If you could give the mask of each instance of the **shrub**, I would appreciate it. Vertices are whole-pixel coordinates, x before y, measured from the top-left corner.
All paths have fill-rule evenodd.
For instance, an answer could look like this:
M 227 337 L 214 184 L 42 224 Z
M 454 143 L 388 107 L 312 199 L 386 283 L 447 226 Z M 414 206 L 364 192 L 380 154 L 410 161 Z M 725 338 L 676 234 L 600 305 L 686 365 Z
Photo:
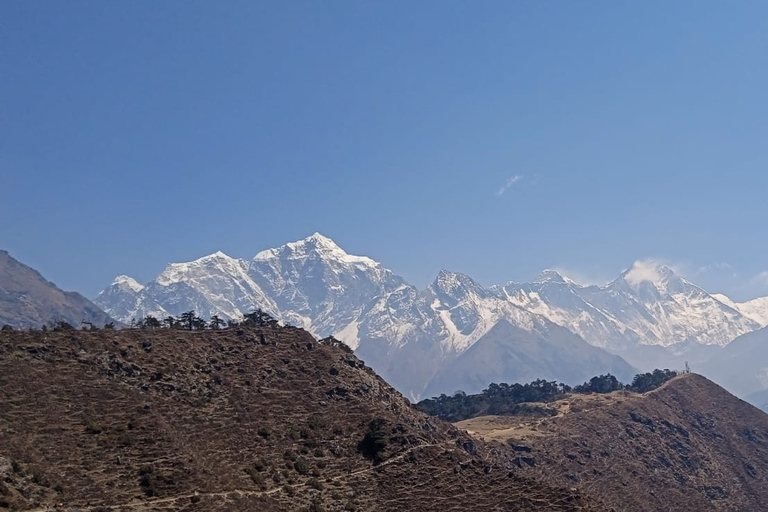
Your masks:
M 317 415 L 314 415 L 309 418 L 308 422 L 308 426 L 313 430 L 317 430 L 321 429 L 325 427 L 325 422 L 322 417 Z
M 251 467 L 246 467 L 245 471 L 249 476 L 253 483 L 259 487 L 262 488 L 266 487 L 266 482 L 264 476 L 259 473 L 255 468 Z
M 375 418 L 369 422 L 368 431 L 363 438 L 358 444 L 358 451 L 365 457 L 374 460 L 379 460 L 382 451 L 388 446 L 390 439 L 386 427 L 386 421 L 381 418 Z
M 85 431 L 87 434 L 98 434 L 102 432 L 102 429 L 100 425 L 92 420 L 90 420 L 86 422 Z
M 573 391 L 577 393 L 586 393 L 590 392 L 597 393 L 608 393 L 622 389 L 623 387 L 622 383 L 614 376 L 609 373 L 609 374 L 592 377 L 589 381 L 581 385 L 573 387 Z
M 657 388 L 669 380 L 677 376 L 677 372 L 667 369 L 662 370 L 656 369 L 651 373 L 637 374 L 634 378 L 631 384 L 627 386 L 627 389 L 639 393 L 644 393 Z
M 294 463 L 294 468 L 299 474 L 304 475 L 308 474 L 310 470 L 309 464 L 305 460 L 300 458 Z
M 60 331 L 70 331 L 75 330 L 74 326 L 73 326 L 69 323 L 65 321 L 59 321 L 54 324 L 53 330 L 57 332 Z
M 144 466 L 139 469 L 139 484 L 146 496 L 151 497 L 157 494 L 154 483 L 154 468 L 150 466 Z

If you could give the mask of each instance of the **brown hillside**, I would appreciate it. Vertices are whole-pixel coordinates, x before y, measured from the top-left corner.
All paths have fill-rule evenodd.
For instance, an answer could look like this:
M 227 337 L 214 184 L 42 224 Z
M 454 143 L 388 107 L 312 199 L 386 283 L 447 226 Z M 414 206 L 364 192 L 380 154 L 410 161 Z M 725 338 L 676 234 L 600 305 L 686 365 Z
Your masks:
M 65 510 L 92 511 L 164 510 L 353 511 L 428 511 L 605 510 L 577 493 L 510 473 L 503 458 L 450 425 L 423 415 L 352 355 L 338 348 L 319 344 L 307 332 L 292 328 L 262 330 L 186 331 L 0 332 L 0 509 L 47 510 L 60 502 Z M 369 431 L 370 421 L 379 418 L 390 443 L 372 460 L 361 455 L 358 446 Z
M 701 376 L 689 374 L 675 378 L 659 389 L 643 395 L 618 392 L 608 395 L 571 396 L 566 400 L 551 404 L 560 411 L 557 417 L 540 420 L 523 420 L 519 418 L 481 417 L 457 424 L 488 440 L 502 441 L 517 448 L 517 463 L 524 468 L 524 474 L 550 484 L 568 486 L 621 511 L 705 511 L 709 510 L 768 511 L 768 415 L 740 400 Z

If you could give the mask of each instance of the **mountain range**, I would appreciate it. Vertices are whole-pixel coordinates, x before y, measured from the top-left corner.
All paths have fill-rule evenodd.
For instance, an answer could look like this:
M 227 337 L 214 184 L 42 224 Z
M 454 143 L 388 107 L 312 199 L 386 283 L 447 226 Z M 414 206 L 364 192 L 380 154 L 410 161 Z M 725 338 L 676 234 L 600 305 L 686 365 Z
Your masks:
M 65 322 L 77 328 L 84 322 L 91 323 L 100 327 L 113 320 L 88 299 L 76 292 L 66 292 L 44 278 L 39 272 L 15 259 L 6 251 L 0 250 L 0 326 L 8 326 L 14 328 L 38 328 L 52 325 L 58 322 Z
M 734 339 L 768 326 L 768 297 L 739 304 L 723 295 L 711 294 L 665 266 L 640 260 L 605 286 L 582 286 L 553 270 L 546 270 L 534 281 L 483 287 L 465 274 L 442 270 L 426 289 L 419 289 L 371 258 L 348 254 L 329 238 L 317 233 L 308 238 L 259 252 L 251 260 L 233 258 L 219 251 L 191 262 L 171 264 L 152 281 L 143 285 L 128 276 L 119 276 L 93 300 L 110 315 L 126 323 L 150 315 L 160 318 L 193 310 L 205 318 L 215 314 L 226 319 L 240 319 L 244 313 L 260 307 L 287 324 L 297 325 L 319 336 L 333 335 L 349 345 L 387 380 L 413 400 L 431 393 L 448 393 L 460 388 L 474 393 L 493 380 L 515 381 L 519 376 L 531 374 L 572 383 L 596 373 L 611 371 L 626 380 L 638 369 L 646 370 L 655 367 L 682 367 L 686 360 L 698 365 L 713 359 Z M 489 362 L 503 355 L 505 359 L 490 372 Z

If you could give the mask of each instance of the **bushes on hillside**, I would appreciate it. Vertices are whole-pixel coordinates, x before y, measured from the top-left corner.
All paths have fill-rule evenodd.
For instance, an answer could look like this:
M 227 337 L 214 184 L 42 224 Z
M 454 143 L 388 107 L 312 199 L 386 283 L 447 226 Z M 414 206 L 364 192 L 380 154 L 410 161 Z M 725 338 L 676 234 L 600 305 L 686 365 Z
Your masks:
M 424 400 L 416 404 L 416 408 L 428 414 L 450 422 L 454 422 L 483 415 L 506 415 L 547 416 L 553 413 L 548 407 L 524 405 L 533 402 L 551 402 L 565 397 L 566 393 L 608 393 L 620 390 L 642 393 L 655 389 L 679 373 L 666 369 L 657 371 L 636 375 L 630 385 L 623 385 L 615 376 L 608 374 L 593 377 L 588 381 L 573 388 L 565 384 L 553 381 L 537 380 L 527 384 L 491 383 L 488 388 L 478 394 L 468 395 L 461 390 L 450 396 L 444 395 Z
M 631 384 L 627 386 L 629 390 L 640 393 L 644 393 L 650 391 L 659 387 L 666 382 L 678 375 L 678 372 L 667 369 L 661 370 L 657 369 L 652 372 L 640 374 L 635 376 Z
M 380 460 L 381 452 L 389 445 L 390 439 L 385 419 L 379 418 L 375 418 L 369 422 L 368 431 L 358 445 L 358 451 L 365 457 L 376 461 Z
M 592 377 L 589 381 L 574 387 L 573 390 L 576 393 L 608 393 L 619 390 L 624 388 L 624 386 L 616 377 L 609 373 L 609 374 Z

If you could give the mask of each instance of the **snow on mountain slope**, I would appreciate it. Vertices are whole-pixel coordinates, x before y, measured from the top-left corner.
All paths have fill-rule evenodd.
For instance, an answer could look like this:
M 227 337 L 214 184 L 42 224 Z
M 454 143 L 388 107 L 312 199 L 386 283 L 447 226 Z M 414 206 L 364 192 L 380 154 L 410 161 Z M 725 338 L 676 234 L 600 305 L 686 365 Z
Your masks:
M 159 318 L 192 310 L 204 317 L 240 318 L 243 313 L 262 307 L 282 321 L 303 327 L 320 336 L 335 335 L 350 345 L 384 377 L 415 398 L 444 363 L 466 351 L 502 321 L 532 334 L 528 339 L 545 339 L 553 324 L 564 327 L 592 345 L 626 357 L 638 367 L 686 358 L 703 346 L 721 347 L 735 338 L 768 324 L 768 298 L 737 304 L 722 296 L 713 296 L 673 272 L 670 268 L 648 261 L 639 261 L 606 286 L 581 286 L 552 270 L 546 270 L 532 283 L 511 283 L 485 289 L 466 275 L 442 270 L 428 287 L 420 291 L 370 257 L 350 255 L 325 236 L 315 233 L 307 238 L 260 252 L 251 260 L 237 259 L 218 252 L 191 262 L 170 264 L 156 279 L 144 286 L 126 276 L 120 276 L 94 300 L 112 316 L 126 322 L 150 314 Z
M 511 282 L 501 287 L 495 287 L 494 292 L 521 308 L 543 316 L 577 334 L 594 346 L 610 349 L 616 349 L 628 343 L 632 344 L 640 343 L 641 339 L 639 335 L 615 317 L 610 310 L 599 309 L 581 295 L 589 292 L 589 288 L 585 288 L 565 278 L 555 271 L 547 270 L 531 283 L 517 283 Z
M 130 277 L 123 275 L 116 277 L 109 286 L 100 292 L 92 301 L 105 311 L 109 310 L 112 317 L 129 325 L 133 319 L 138 319 L 150 315 L 160 318 L 168 316 L 168 312 L 163 308 L 147 293 L 142 293 L 146 288 Z
M 311 330 L 322 336 L 340 332 L 359 319 L 360 311 L 371 301 L 405 285 L 404 280 L 368 257 L 349 255 L 330 239 L 316 233 L 306 239 L 286 244 L 278 248 L 259 252 L 250 263 L 248 271 L 250 277 L 274 300 L 280 317 L 285 321 Z M 354 333 L 354 329 L 344 331 L 347 336 Z M 350 340 L 350 345 L 355 345 L 358 340 Z
M 170 315 L 178 315 L 185 311 L 193 310 L 207 318 L 213 315 L 231 319 L 242 318 L 242 312 L 251 311 L 259 307 L 273 313 L 278 311 L 274 301 L 264 293 L 248 274 L 249 262 L 233 258 L 218 252 L 187 263 L 172 263 L 148 285 L 143 287 L 130 278 L 119 277 L 95 299 L 96 303 L 126 322 L 150 315 L 160 318 Z
M 741 303 L 736 303 L 727 296 L 720 294 L 713 294 L 713 297 L 730 307 L 738 311 L 745 316 L 758 323 L 763 327 L 768 326 L 768 297 L 761 297 Z
M 240 318 L 242 313 L 260 307 L 286 321 L 309 329 L 319 335 L 339 334 L 355 347 L 365 338 L 376 339 L 385 338 L 390 345 L 397 347 L 412 337 L 428 335 L 439 339 L 440 346 L 447 351 L 466 349 L 503 317 L 518 326 L 530 325 L 530 315 L 539 315 L 576 333 L 595 346 L 619 352 L 628 346 L 653 345 L 667 347 L 686 342 L 721 346 L 743 334 L 768 324 L 768 297 L 737 304 L 723 296 L 713 296 L 673 272 L 670 268 L 648 261 L 638 261 L 614 281 L 602 287 L 579 285 L 552 270 L 546 270 L 532 283 L 512 283 L 485 289 L 464 275 L 442 271 L 428 288 L 420 292 L 370 257 L 350 255 L 328 238 L 316 232 L 308 238 L 259 252 L 251 261 L 232 258 L 220 252 L 186 263 L 171 264 L 146 288 L 127 276 L 119 277 L 94 300 L 113 317 L 126 321 L 146 315 L 178 314 L 185 308 L 193 308 L 205 316 L 215 314 L 227 318 Z
M 650 262 L 639 261 L 615 280 L 602 288 L 591 287 L 584 288 L 580 294 L 586 301 L 612 316 L 619 322 L 639 335 L 641 344 L 667 346 L 690 341 L 705 345 L 725 345 L 738 336 L 759 328 L 759 324 L 718 300 L 699 287 L 678 276 L 668 267 Z

